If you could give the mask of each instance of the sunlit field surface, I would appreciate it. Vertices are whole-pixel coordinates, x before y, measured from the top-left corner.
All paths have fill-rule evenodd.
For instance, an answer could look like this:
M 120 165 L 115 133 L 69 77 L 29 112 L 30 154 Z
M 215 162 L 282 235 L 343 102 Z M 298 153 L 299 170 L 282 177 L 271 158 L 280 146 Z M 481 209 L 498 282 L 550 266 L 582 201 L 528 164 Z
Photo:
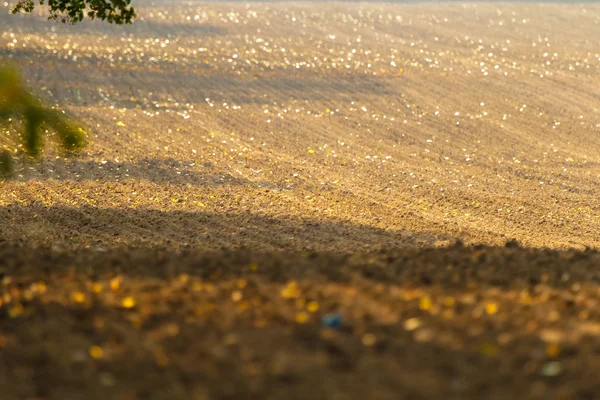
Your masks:
M 267 249 L 372 249 L 384 245 L 429 244 L 456 237 L 466 242 L 500 244 L 513 237 L 528 246 L 565 247 L 599 246 L 600 210 L 596 189 L 600 178 L 600 117 L 599 106 L 600 9 L 596 5 L 438 4 L 270 3 L 266 4 L 170 2 L 139 9 L 140 18 L 133 26 L 116 28 L 99 23 L 71 27 L 47 22 L 44 17 L 2 15 L 1 56 L 24 66 L 29 83 L 42 97 L 87 122 L 94 141 L 85 157 L 72 160 L 48 158 L 40 165 L 23 165 L 16 181 L 4 183 L 0 197 L 7 230 L 2 236 L 12 240 L 61 241 L 70 246 L 86 246 L 98 240 L 106 247 L 118 243 L 192 245 L 207 248 L 224 245 L 249 245 Z M 27 206 L 38 206 L 35 219 Z
M 9 3 L 0 3 L 0 60 L 21 66 L 28 85 L 44 100 L 85 123 L 91 142 L 80 157 L 64 157 L 51 145 L 39 163 L 22 156 L 14 129 L 3 128 L 0 145 L 15 152 L 18 163 L 15 177 L 0 182 L 0 322 L 0 387 L 12 383 L 8 398 L 89 399 L 336 398 L 547 398 L 594 399 L 600 333 L 599 294 L 600 200 L 600 4 L 275 2 L 261 3 L 177 1 L 138 1 L 136 23 L 121 28 L 91 21 L 72 26 L 48 22 L 43 14 L 9 16 Z M 328 317 L 342 317 L 341 327 L 331 325 Z

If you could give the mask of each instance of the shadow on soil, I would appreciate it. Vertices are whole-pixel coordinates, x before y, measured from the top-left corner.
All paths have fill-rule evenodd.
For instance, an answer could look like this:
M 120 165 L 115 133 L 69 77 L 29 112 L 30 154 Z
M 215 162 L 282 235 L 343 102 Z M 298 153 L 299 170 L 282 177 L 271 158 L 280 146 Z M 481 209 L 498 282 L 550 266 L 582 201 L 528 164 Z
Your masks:
M 224 213 L 113 208 L 46 206 L 39 201 L 26 205 L 15 203 L 0 208 L 0 243 L 21 243 L 20 247 L 53 245 L 58 250 L 76 249 L 74 256 L 101 254 L 111 268 L 119 264 L 129 274 L 156 274 L 164 276 L 167 271 L 210 276 L 222 266 L 235 273 L 255 261 L 268 264 L 284 279 L 309 275 L 318 271 L 333 280 L 349 280 L 351 271 L 360 273 L 363 278 L 384 283 L 409 282 L 421 285 L 444 284 L 450 286 L 471 281 L 506 287 L 518 282 L 525 286 L 541 284 L 567 287 L 574 282 L 600 283 L 600 255 L 595 251 L 537 249 L 520 247 L 516 242 L 510 242 L 504 247 L 465 247 L 455 238 L 434 232 L 390 231 L 366 225 L 355 225 L 333 220 L 315 220 L 292 217 L 276 217 L 250 212 L 228 212 Z M 286 261 L 289 257 L 303 259 L 293 265 Z M 332 265 L 343 265 L 351 269 L 331 268 Z M 443 247 L 432 247 L 443 242 Z M 68 253 L 60 257 L 72 257 Z M 216 252 L 210 249 L 223 249 Z
M 215 234 L 222 245 L 221 250 L 199 250 L 193 247 L 134 246 L 106 248 L 92 241 L 87 248 L 79 247 L 71 251 L 59 240 L 51 247 L 35 240 L 12 240 L 0 239 L 0 272 L 6 274 L 28 274 L 36 271 L 51 274 L 73 272 L 102 276 L 106 274 L 122 274 L 132 277 L 172 279 L 184 274 L 201 278 L 231 280 L 249 273 L 252 263 L 261 266 L 253 275 L 271 282 L 311 279 L 321 282 L 352 283 L 358 279 L 376 284 L 455 289 L 467 289 L 475 285 L 483 285 L 504 290 L 531 289 L 538 285 L 559 289 L 571 290 L 574 283 L 585 285 L 600 285 L 600 254 L 596 251 L 537 249 L 519 247 L 510 243 L 505 247 L 465 246 L 459 243 L 445 247 L 405 247 L 416 238 L 401 240 L 399 235 L 366 227 L 350 227 L 332 223 L 306 224 L 315 228 L 314 246 L 306 245 L 304 250 L 278 243 L 268 237 L 268 226 L 281 226 L 281 221 L 253 215 L 254 222 L 239 215 L 224 218 L 241 225 L 252 226 L 253 235 L 249 240 L 227 239 L 227 229 Z M 74 219 L 81 225 L 81 238 L 110 238 L 110 223 L 101 228 L 88 227 L 83 215 L 89 215 L 89 209 L 80 212 L 57 210 L 61 217 L 35 214 L 61 231 L 73 234 Z M 344 240 L 356 244 L 355 251 L 336 251 L 335 240 Z M 180 223 L 184 220 L 195 220 L 185 213 L 174 213 L 173 217 Z M 2 208 L 1 221 L 14 216 L 9 207 Z M 211 216 L 205 215 L 195 217 L 212 226 Z M 302 232 L 303 226 L 287 226 L 288 231 Z M 356 235 L 369 237 L 366 242 L 356 243 Z M 114 212 L 113 228 L 122 216 Z M 277 250 L 260 250 L 266 247 L 273 248 Z M 379 244 L 383 248 L 372 250 Z M 139 225 L 139 231 L 147 229 Z M 334 245 L 326 247 L 326 241 Z
M 80 247 L 88 245 L 109 248 L 126 245 L 135 247 L 194 248 L 208 249 L 245 247 L 260 250 L 310 251 L 314 250 L 335 252 L 356 251 L 433 244 L 436 240 L 449 240 L 445 234 L 405 231 L 389 231 L 371 226 L 354 225 L 334 220 L 316 220 L 293 217 L 276 217 L 250 212 L 222 212 L 163 211 L 147 209 L 100 208 L 84 206 L 78 208 L 65 206 L 45 206 L 41 202 L 35 201 L 28 205 L 14 203 L 0 208 L 1 238 L 9 241 L 15 239 L 45 243 L 59 242 Z
M 74 105 L 88 106 L 108 105 L 118 108 L 136 109 L 157 111 L 167 109 L 175 111 L 190 109 L 184 104 L 205 104 L 208 99 L 216 104 L 225 103 L 232 105 L 273 105 L 272 93 L 277 92 L 278 102 L 282 99 L 292 102 L 311 101 L 330 102 L 332 93 L 336 93 L 336 99 L 350 102 L 361 96 L 402 96 L 397 88 L 389 86 L 387 78 L 357 74 L 335 73 L 325 77 L 318 74 L 307 74 L 294 68 L 284 69 L 278 68 L 269 70 L 252 79 L 236 77 L 219 67 L 204 63 L 202 56 L 181 56 L 175 61 L 158 60 L 151 62 L 125 54 L 122 62 L 82 53 L 77 60 L 43 50 L 19 49 L 0 49 L 0 57 L 19 64 L 31 88 L 44 87 L 51 91 L 53 100 Z M 239 66 L 251 76 L 259 66 L 251 64 Z M 40 64 L 51 64 L 53 68 L 40 68 Z M 105 72 L 109 64 L 111 73 Z M 162 108 L 156 108 L 156 104 L 160 104 Z
M 134 162 L 119 162 L 107 160 L 105 162 L 85 161 L 74 159 L 59 159 L 50 161 L 43 161 L 35 166 L 35 171 L 25 170 L 24 174 L 14 176 L 11 180 L 24 181 L 44 179 L 67 181 L 98 180 L 103 181 L 125 181 L 129 180 L 159 182 L 176 185 L 187 184 L 197 186 L 244 185 L 254 187 L 277 188 L 274 184 L 264 181 L 254 181 L 215 170 L 211 163 L 195 165 L 193 161 L 181 161 L 173 159 L 144 159 Z

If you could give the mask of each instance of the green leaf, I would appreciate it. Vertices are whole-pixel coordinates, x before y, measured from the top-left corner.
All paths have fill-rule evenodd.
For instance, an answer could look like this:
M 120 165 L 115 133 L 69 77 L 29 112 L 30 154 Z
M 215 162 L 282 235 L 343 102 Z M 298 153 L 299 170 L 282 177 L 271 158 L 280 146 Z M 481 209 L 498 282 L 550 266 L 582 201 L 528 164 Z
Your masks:
M 75 153 L 81 150 L 86 144 L 86 134 L 84 129 L 74 121 L 68 119 L 59 111 L 47 108 L 32 94 L 23 87 L 18 70 L 10 66 L 0 67 L 0 119 L 14 118 L 23 121 L 23 132 L 21 137 L 25 151 L 30 157 L 38 157 L 42 152 L 44 145 L 44 138 L 43 131 L 47 128 L 57 133 L 58 142 L 62 150 L 68 153 Z M 12 160 L 9 153 L 3 155 L 0 172 L 5 173 L 11 170 Z

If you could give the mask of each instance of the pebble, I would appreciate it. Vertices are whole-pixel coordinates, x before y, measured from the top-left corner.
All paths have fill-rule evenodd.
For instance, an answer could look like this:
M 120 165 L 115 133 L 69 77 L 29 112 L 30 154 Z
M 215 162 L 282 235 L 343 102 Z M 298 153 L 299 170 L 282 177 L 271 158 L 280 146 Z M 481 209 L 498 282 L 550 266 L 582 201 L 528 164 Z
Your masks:
M 337 328 L 341 326 L 342 320 L 342 315 L 339 313 L 334 313 L 330 314 L 324 315 L 321 321 L 321 325 L 327 327 L 333 328 Z

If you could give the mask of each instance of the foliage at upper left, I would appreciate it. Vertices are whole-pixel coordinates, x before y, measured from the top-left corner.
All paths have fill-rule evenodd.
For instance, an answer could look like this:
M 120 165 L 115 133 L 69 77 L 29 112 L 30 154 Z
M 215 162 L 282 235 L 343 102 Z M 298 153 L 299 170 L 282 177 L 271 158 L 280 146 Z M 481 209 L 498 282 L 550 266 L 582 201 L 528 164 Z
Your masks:
M 134 8 L 130 4 L 132 0 L 47 0 L 50 16 L 50 20 L 59 20 L 64 23 L 68 22 L 74 24 L 83 20 L 86 16 L 91 19 L 99 19 L 110 23 L 119 24 L 130 24 L 136 16 Z M 13 14 L 21 12 L 30 13 L 34 10 L 36 6 L 34 0 L 20 0 L 12 10 Z M 44 5 L 46 0 L 38 0 L 39 5 Z
M 21 136 L 22 146 L 26 154 L 34 158 L 40 156 L 43 147 L 44 132 L 52 131 L 56 133 L 59 145 L 66 153 L 76 153 L 84 147 L 86 140 L 86 134 L 82 127 L 65 117 L 62 112 L 47 107 L 24 87 L 21 77 L 17 69 L 9 66 L 0 67 L 0 123 L 11 123 L 15 121 L 22 121 L 23 129 Z M 11 151 L 5 150 L 0 152 L 0 175 L 10 175 L 13 170 L 13 163 Z

